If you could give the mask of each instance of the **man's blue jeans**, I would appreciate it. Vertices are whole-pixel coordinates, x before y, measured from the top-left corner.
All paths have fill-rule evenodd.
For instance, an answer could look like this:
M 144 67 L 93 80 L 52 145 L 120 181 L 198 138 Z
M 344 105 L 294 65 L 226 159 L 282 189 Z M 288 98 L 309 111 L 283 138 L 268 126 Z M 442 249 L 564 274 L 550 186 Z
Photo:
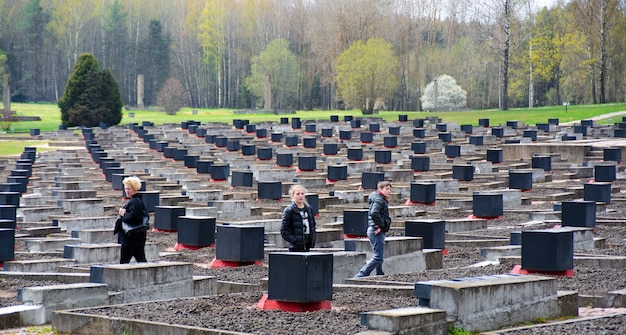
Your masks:
M 362 267 L 356 277 L 360 277 L 369 276 L 372 271 L 376 268 L 376 275 L 384 275 L 382 268 L 384 257 L 385 233 L 381 231 L 379 234 L 375 234 L 375 228 L 370 226 L 367 230 L 367 235 L 374 255 L 372 259 Z

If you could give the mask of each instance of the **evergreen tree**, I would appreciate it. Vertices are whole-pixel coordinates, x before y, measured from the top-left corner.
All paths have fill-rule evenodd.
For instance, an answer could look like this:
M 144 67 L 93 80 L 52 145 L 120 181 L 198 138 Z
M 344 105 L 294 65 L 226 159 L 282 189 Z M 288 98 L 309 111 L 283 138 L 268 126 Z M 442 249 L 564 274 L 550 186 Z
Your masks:
M 111 71 L 105 69 L 102 74 L 102 86 L 103 100 L 105 108 L 104 122 L 110 125 L 116 125 L 120 123 L 122 118 L 122 112 L 123 104 L 120 92 L 120 88 Z
M 152 20 L 149 25 L 149 35 L 144 41 L 144 47 L 143 66 L 140 70 L 140 73 L 144 74 L 144 101 L 145 105 L 153 105 L 156 101 L 159 90 L 169 76 L 169 38 L 163 34 L 163 28 L 161 22 L 157 20 Z
M 119 86 L 109 71 L 100 72 L 98 62 L 94 55 L 89 53 L 83 53 L 79 57 L 66 86 L 63 96 L 58 100 L 58 105 L 61 110 L 61 115 L 62 123 L 67 126 L 97 126 L 101 122 L 105 122 L 111 125 L 118 124 L 121 119 L 121 109 L 122 105 L 119 90 Z

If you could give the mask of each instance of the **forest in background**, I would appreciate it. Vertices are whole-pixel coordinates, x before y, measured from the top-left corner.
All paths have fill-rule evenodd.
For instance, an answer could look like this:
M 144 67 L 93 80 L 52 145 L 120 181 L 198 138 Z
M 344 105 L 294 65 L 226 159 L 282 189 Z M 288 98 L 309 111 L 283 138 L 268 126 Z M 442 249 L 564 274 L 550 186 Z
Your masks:
M 399 64 L 397 71 L 398 86 L 392 97 L 385 101 L 387 110 L 420 111 L 419 99 L 428 83 L 442 74 L 452 76 L 467 93 L 467 108 L 474 109 L 521 107 L 569 104 L 589 104 L 625 101 L 626 77 L 626 0 L 581 0 L 559 1 L 552 7 L 536 8 L 531 0 L 180 0 L 174 1 L 118 0 L 0 0 L 0 52 L 6 54 L 13 102 L 56 102 L 62 94 L 77 58 L 83 52 L 94 53 L 103 69 L 109 69 L 119 84 L 124 106 L 137 105 L 137 75 L 144 75 L 144 104 L 154 106 L 159 90 L 169 77 L 178 79 L 187 91 L 192 108 L 253 108 L 259 106 L 259 99 L 245 85 L 253 60 L 275 39 L 285 39 L 297 62 L 296 97 L 289 109 L 334 109 L 342 107 L 341 97 L 337 96 L 335 63 L 340 54 L 357 41 L 381 38 L 391 43 Z

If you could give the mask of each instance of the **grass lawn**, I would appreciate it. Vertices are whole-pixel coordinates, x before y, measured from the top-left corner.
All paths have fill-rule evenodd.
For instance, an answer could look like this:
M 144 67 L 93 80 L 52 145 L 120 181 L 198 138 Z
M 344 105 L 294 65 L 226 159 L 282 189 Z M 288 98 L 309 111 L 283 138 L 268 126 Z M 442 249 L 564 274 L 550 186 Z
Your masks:
M 626 110 L 626 103 L 618 104 L 588 105 L 570 105 L 566 110 L 564 106 L 541 107 L 530 109 L 526 108 L 512 109 L 506 111 L 496 110 L 434 112 L 396 112 L 384 111 L 371 116 L 384 119 L 386 121 L 397 121 L 400 114 L 406 114 L 409 120 L 432 117 L 439 117 L 445 122 L 455 122 L 459 124 L 465 124 L 478 125 L 478 119 L 488 118 L 492 126 L 502 124 L 514 120 L 530 125 L 547 122 L 549 118 L 558 118 L 560 122 L 566 122 L 586 119 L 609 113 Z M 254 123 L 265 121 L 278 121 L 283 117 L 293 118 L 298 116 L 302 120 L 329 120 L 330 115 L 338 115 L 341 121 L 344 115 L 351 115 L 355 117 L 364 117 L 359 110 L 307 111 L 299 111 L 295 114 L 237 114 L 231 109 L 196 109 L 197 115 L 193 114 L 192 108 L 184 108 L 175 115 L 167 115 L 161 112 L 143 110 L 129 111 L 124 109 L 123 114 L 122 125 L 134 122 L 151 121 L 158 125 L 163 124 L 179 124 L 183 121 L 194 120 L 204 123 L 217 122 L 232 124 L 232 119 L 244 119 Z M 31 116 L 39 116 L 42 121 L 15 122 L 10 125 L 9 129 L 0 135 L 0 155 L 17 154 L 21 152 L 24 146 L 34 145 L 19 141 L 15 143 L 10 142 L 12 136 L 28 134 L 31 128 L 38 128 L 42 132 L 57 130 L 60 124 L 60 112 L 56 104 L 30 103 L 13 103 L 11 107 L 18 115 Z M 622 116 L 603 119 L 595 122 L 603 124 L 610 124 L 622 121 Z M 135 116 L 130 116 L 131 111 Z

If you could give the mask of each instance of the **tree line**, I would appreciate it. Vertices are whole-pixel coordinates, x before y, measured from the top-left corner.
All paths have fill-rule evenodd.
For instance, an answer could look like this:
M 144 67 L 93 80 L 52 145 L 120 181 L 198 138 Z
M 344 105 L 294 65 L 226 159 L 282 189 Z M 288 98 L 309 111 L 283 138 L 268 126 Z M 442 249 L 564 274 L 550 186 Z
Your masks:
M 25 102 L 56 102 L 62 96 L 69 77 L 80 55 L 85 52 L 95 55 L 101 68 L 110 72 L 119 85 L 121 98 L 125 106 L 137 106 L 137 75 L 143 75 L 145 106 L 157 105 L 158 93 L 169 78 L 180 81 L 192 108 L 254 108 L 263 106 L 262 81 L 253 71 L 265 69 L 258 64 L 270 64 L 262 52 L 273 52 L 286 61 L 271 66 L 282 69 L 272 79 L 274 89 L 286 97 L 277 96 L 279 107 L 301 109 L 332 109 L 353 106 L 338 81 L 345 80 L 337 70 L 349 67 L 350 57 L 341 55 L 357 42 L 367 46 L 369 40 L 389 42 L 396 64 L 394 68 L 392 92 L 385 92 L 383 84 L 376 92 L 384 92 L 384 106 L 391 110 L 423 110 L 421 99 L 428 84 L 442 75 L 451 76 L 466 93 L 467 107 L 473 109 L 525 107 L 561 104 L 623 102 L 626 96 L 626 2 L 622 0 L 559 0 L 551 7 L 536 8 L 532 0 L 441 0 L 183 0 L 171 1 L 119 0 L 0 0 L 0 54 L 6 55 L 5 70 L 10 80 L 12 101 Z M 375 84 L 381 77 L 355 73 L 353 80 Z

